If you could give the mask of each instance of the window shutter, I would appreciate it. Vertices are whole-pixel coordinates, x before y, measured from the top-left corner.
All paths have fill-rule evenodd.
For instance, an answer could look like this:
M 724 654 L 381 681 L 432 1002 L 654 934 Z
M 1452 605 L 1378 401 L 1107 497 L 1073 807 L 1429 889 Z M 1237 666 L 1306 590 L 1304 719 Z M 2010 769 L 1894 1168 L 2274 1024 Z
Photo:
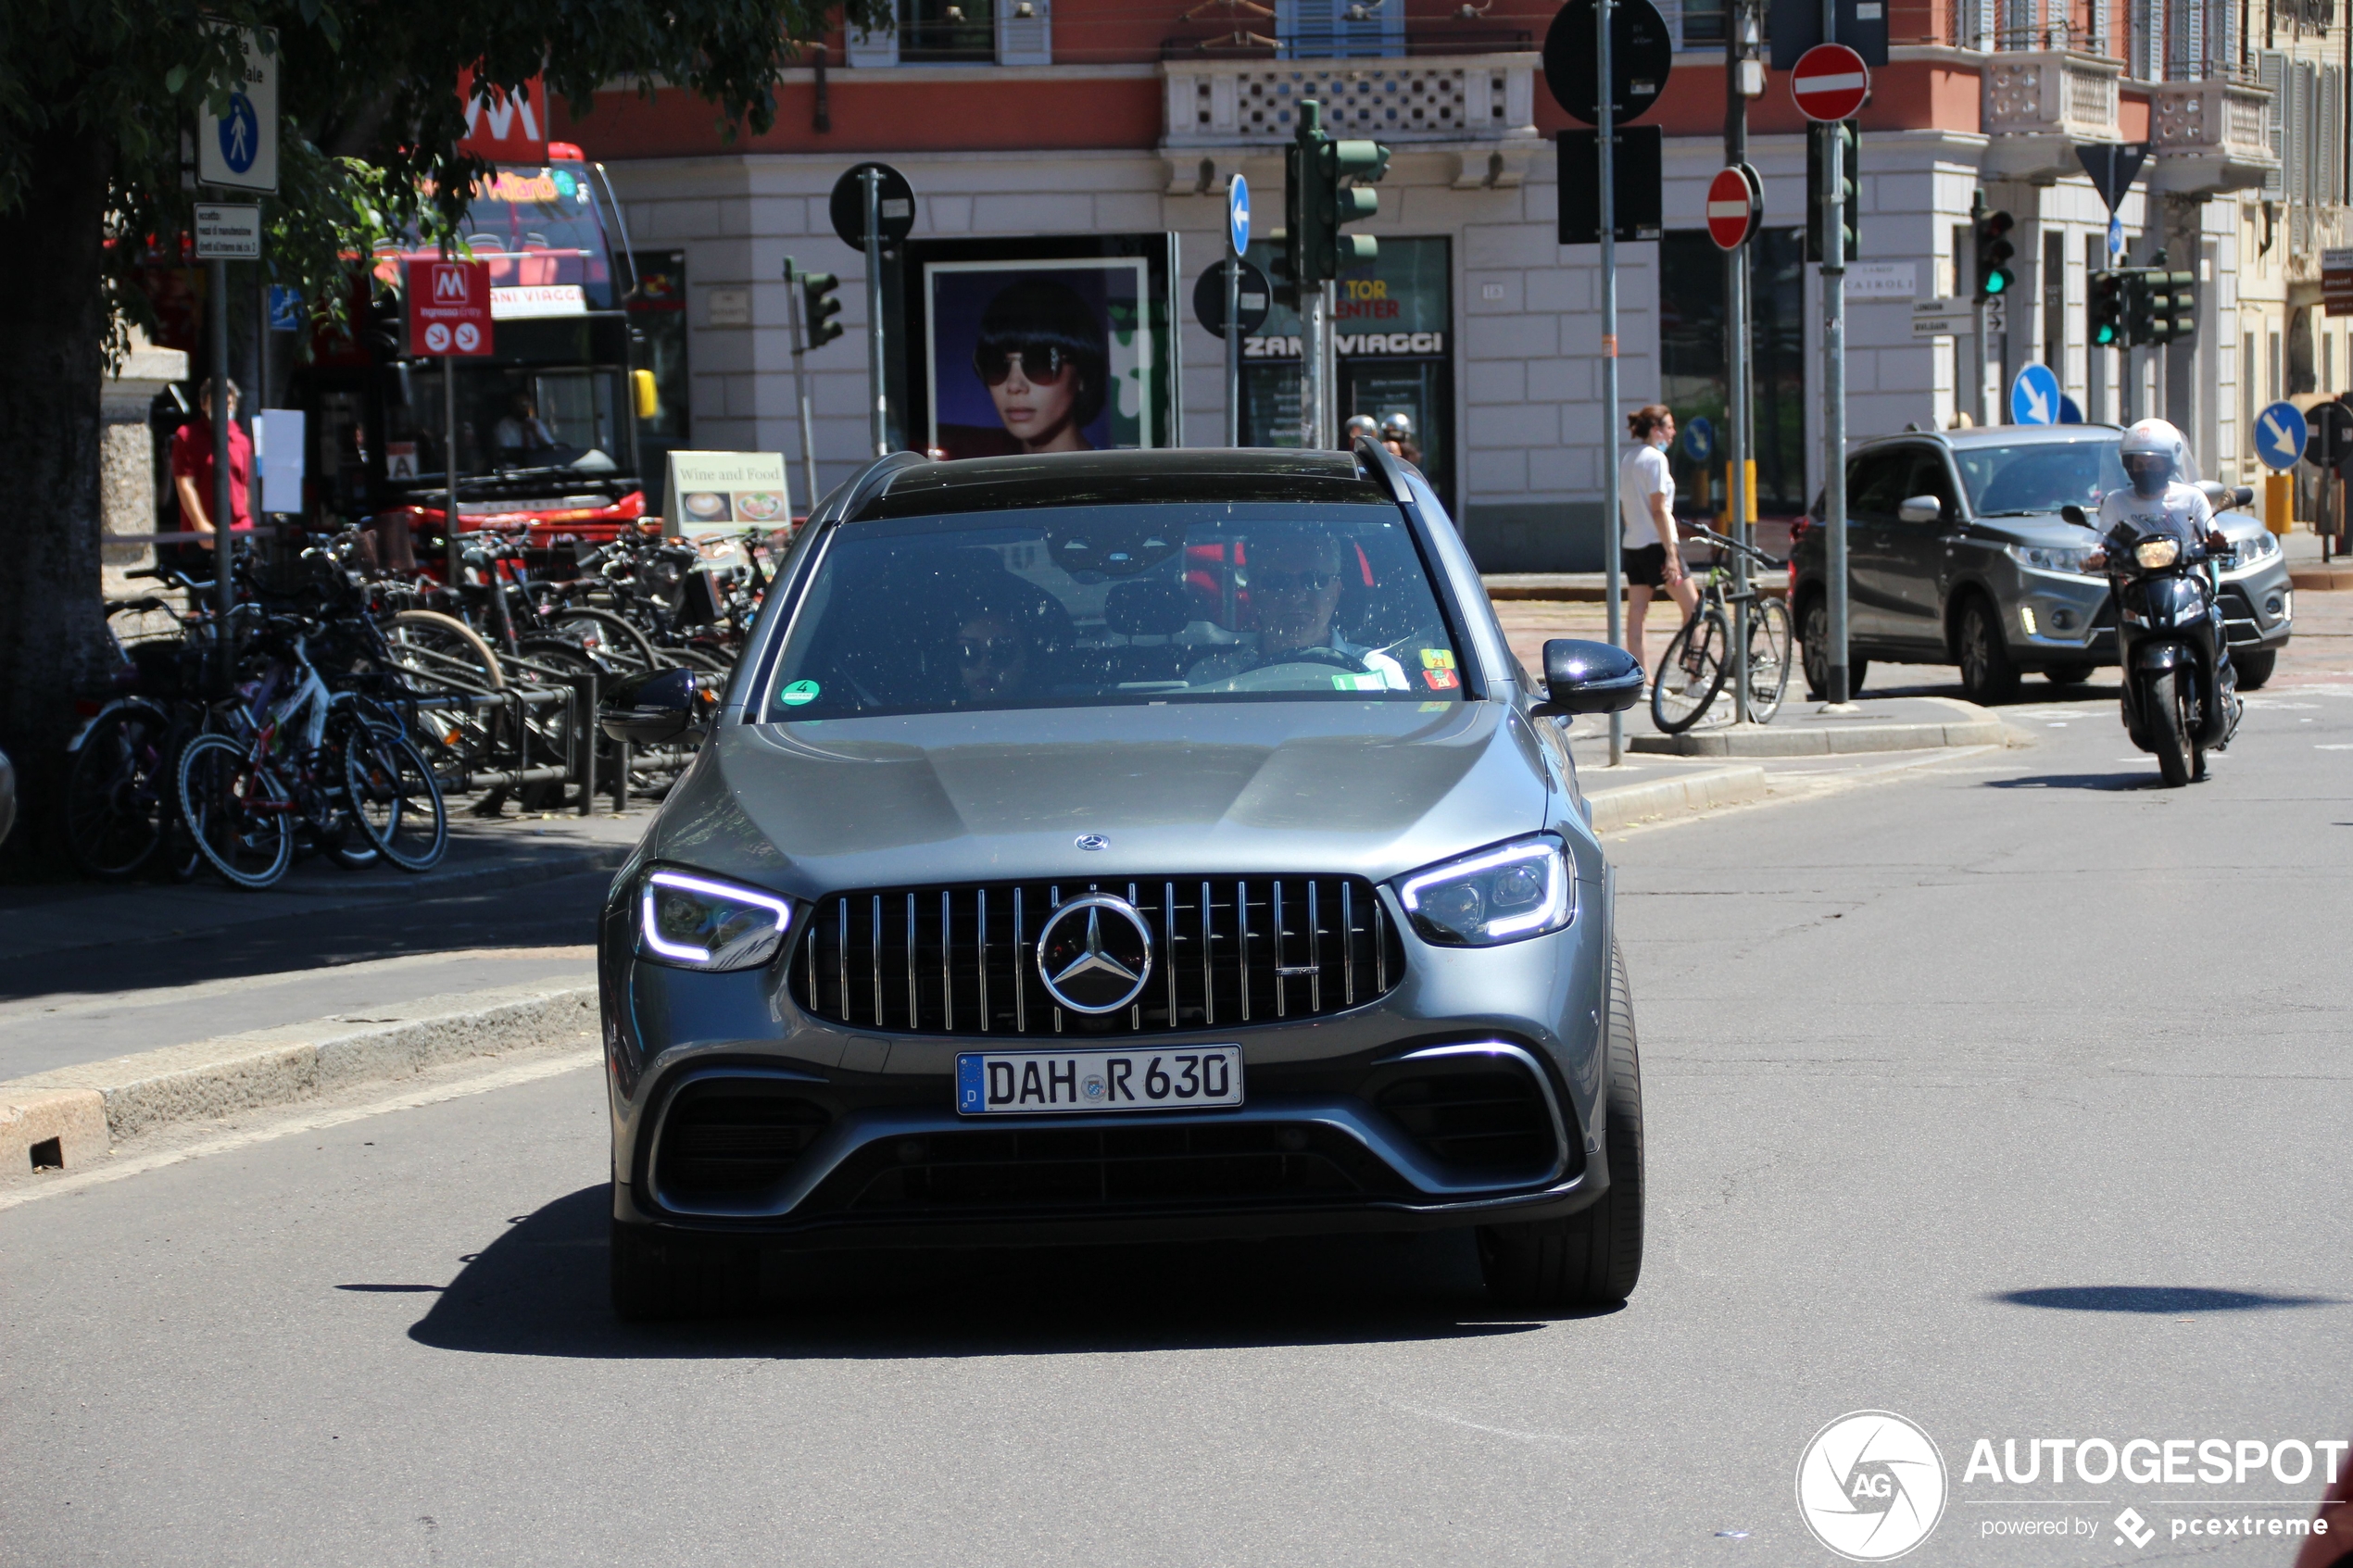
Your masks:
M 2265 176 L 2264 196 L 2274 201 L 2284 199 L 2286 185 L 2284 170 L 2286 164 L 2284 105 L 2283 101 L 2286 89 L 2284 55 L 2274 51 L 2263 51 L 2259 57 L 2259 81 L 2271 96 L 2265 109 L 2266 138 L 2276 167 Z
M 997 55 L 1000 65 L 1051 65 L 1051 0 L 996 0 Z

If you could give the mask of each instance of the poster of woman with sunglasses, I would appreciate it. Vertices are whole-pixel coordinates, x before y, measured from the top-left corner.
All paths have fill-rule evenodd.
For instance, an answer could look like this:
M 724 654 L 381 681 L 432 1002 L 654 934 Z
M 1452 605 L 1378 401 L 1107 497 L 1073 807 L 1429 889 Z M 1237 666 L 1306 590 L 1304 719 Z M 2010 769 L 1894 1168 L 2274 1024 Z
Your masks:
M 931 448 L 949 458 L 1150 445 L 1152 345 L 1139 325 L 1150 280 L 1144 259 L 937 261 L 927 266 Z

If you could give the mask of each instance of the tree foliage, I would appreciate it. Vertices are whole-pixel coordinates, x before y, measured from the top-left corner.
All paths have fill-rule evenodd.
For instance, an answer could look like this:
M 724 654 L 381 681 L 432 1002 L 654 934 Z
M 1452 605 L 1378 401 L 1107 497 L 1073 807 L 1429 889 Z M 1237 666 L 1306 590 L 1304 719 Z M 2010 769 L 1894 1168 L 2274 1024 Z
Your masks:
M 583 113 L 596 89 L 627 80 L 650 95 L 659 82 L 711 100 L 724 124 L 765 131 L 774 120 L 776 76 L 799 53 L 793 40 L 822 36 L 829 0 L 7 0 L 0 7 L 0 216 L 19 208 L 44 177 L 45 154 L 69 137 L 101 150 L 107 181 L 105 269 L 91 283 L 107 291 L 112 320 L 144 320 L 147 307 L 130 282 L 132 270 L 155 253 L 176 257 L 196 196 L 183 174 L 187 131 L 208 101 L 223 100 L 241 61 L 233 28 L 271 29 L 280 63 L 281 191 L 261 202 L 271 270 L 327 312 L 341 308 L 346 259 L 403 225 L 455 217 L 482 166 L 455 151 L 466 123 L 455 89 L 461 69 L 510 89 L 543 72 L 549 92 Z M 862 25 L 888 26 L 885 0 L 846 0 L 848 17 Z

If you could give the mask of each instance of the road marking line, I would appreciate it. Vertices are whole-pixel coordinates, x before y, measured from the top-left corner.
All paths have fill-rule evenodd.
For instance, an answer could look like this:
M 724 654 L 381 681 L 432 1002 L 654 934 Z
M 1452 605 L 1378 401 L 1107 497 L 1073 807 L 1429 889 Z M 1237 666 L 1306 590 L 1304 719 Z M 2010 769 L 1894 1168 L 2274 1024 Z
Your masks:
M 1482 1433 L 1501 1436 L 1516 1441 L 1538 1443 L 1590 1443 L 1593 1439 L 1576 1437 L 1561 1434 L 1516 1431 L 1481 1424 L 1449 1414 L 1395 1401 L 1386 1401 L 1393 1409 L 1428 1419 Z

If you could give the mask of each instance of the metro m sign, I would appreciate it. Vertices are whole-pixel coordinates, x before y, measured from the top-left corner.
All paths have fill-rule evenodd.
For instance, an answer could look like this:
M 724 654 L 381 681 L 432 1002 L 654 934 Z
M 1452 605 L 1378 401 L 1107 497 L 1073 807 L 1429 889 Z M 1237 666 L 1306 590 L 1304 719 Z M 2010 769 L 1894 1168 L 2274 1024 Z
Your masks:
M 407 262 L 409 332 L 409 350 L 412 357 L 484 357 L 492 354 L 491 287 L 487 262 L 420 258 Z
M 458 91 L 466 114 L 467 134 L 457 143 L 457 150 L 494 162 L 541 165 L 547 162 L 547 121 L 546 94 L 542 78 L 535 75 L 515 94 L 485 82 L 477 86 L 474 72 L 468 69 L 459 70 Z

